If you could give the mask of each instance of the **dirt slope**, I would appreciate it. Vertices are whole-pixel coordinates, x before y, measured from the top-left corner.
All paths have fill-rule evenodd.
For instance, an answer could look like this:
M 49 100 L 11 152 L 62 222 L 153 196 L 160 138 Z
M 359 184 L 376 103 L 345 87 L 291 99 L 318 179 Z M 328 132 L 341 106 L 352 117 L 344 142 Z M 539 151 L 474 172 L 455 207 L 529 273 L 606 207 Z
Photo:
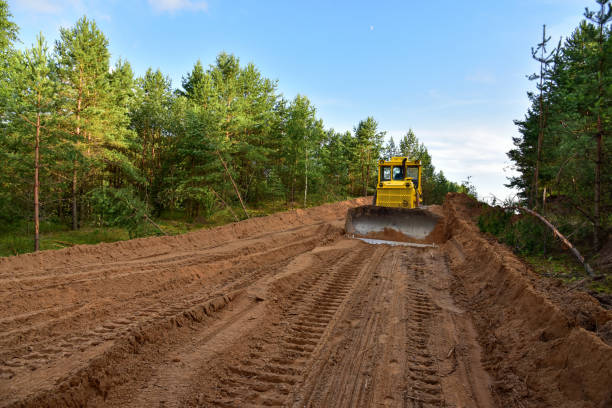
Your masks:
M 452 262 L 452 269 L 457 278 L 454 290 L 455 298 L 464 298 L 463 307 L 469 309 L 479 333 L 479 339 L 485 350 L 483 364 L 495 376 L 494 390 L 500 405 L 534 407 L 612 407 L 612 346 L 605 343 L 601 329 L 611 324 L 612 312 L 604 309 L 586 293 L 570 291 L 555 281 L 540 278 L 503 245 L 485 239 L 472 221 L 472 216 L 478 212 L 477 203 L 464 195 L 452 194 L 447 197 L 444 207 L 449 240 L 444 247 Z
M 612 319 L 588 298 L 567 301 L 556 288 L 519 269 L 524 266 L 510 254 L 488 243 L 469 221 L 470 204 L 461 196 L 452 196 L 439 212 L 446 217 L 438 248 L 418 248 L 369 245 L 343 236 L 344 215 L 348 208 L 370 202 L 362 199 L 274 215 L 174 237 L 150 238 L 0 259 L 0 407 L 78 406 L 145 407 L 244 407 L 267 406 L 319 407 L 425 407 L 562 406 L 603 407 L 610 403 L 611 350 L 592 329 Z

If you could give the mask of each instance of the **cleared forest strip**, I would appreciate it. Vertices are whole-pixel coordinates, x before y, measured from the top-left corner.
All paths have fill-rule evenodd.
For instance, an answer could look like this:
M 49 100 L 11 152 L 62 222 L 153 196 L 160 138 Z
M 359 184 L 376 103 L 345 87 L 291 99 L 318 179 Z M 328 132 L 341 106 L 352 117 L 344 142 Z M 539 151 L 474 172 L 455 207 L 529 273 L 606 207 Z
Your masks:
M 200 233 L 201 245 L 188 236 L 186 247 L 168 251 L 167 238 L 156 238 L 146 257 L 138 253 L 136 244 L 125 242 L 125 258 L 108 261 L 95 255 L 65 268 L 25 265 L 13 279 L 2 277 L 11 289 L 0 290 L 0 300 L 7 306 L 0 313 L 0 394 L 6 395 L 0 406 L 23 407 L 45 406 L 136 407 L 152 406 L 181 407 L 343 406 L 438 407 L 547 406 L 597 408 L 609 404 L 612 348 L 599 337 L 598 328 L 610 321 L 610 314 L 585 294 L 564 290 L 532 273 L 508 249 L 485 238 L 470 219 L 479 208 L 464 195 L 450 195 L 441 213 L 445 213 L 438 246 L 430 249 L 366 244 L 343 236 L 343 207 L 357 205 L 356 201 L 312 209 L 308 216 L 295 212 L 283 229 L 276 216 L 259 219 L 255 229 L 250 221 Z M 83 248 L 93 253 L 109 246 Z M 220 236 L 230 237 L 222 244 Z

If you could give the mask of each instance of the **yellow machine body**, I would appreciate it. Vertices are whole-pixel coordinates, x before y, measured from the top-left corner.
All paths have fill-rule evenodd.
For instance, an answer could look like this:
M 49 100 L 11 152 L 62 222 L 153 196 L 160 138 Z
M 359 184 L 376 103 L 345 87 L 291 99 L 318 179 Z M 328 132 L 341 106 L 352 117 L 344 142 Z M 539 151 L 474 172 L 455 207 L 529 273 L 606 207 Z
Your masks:
M 385 207 L 414 208 L 419 207 L 422 203 L 421 162 L 417 160 L 410 160 L 406 157 L 392 157 L 389 161 L 380 160 L 378 164 L 378 181 L 376 194 L 373 205 Z

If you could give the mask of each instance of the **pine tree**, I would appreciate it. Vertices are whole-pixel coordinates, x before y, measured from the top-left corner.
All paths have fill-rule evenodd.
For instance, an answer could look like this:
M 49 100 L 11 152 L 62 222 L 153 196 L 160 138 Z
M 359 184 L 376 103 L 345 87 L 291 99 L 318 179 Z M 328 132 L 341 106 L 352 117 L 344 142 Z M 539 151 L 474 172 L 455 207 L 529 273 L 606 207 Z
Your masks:
M 393 137 L 390 137 L 388 142 L 387 143 L 383 152 L 383 157 L 387 159 L 389 159 L 399 154 L 398 149 L 395 144 Z
M 401 155 L 409 157 L 410 160 L 420 160 L 423 168 L 423 175 L 428 177 L 433 176 L 434 170 L 431 157 L 425 145 L 419 141 L 412 129 L 409 129 L 400 141 L 399 150 Z
M 13 43 L 17 40 L 18 28 L 16 24 L 12 20 L 11 22 L 12 15 L 9 10 L 7 2 L 4 0 L 0 0 L 0 54 L 5 52 L 12 47 Z
M 597 29 L 596 44 L 597 42 L 596 66 L 595 70 L 597 81 L 597 96 L 594 109 L 597 115 L 596 122 L 596 132 L 595 137 L 597 149 L 595 164 L 594 203 L 594 222 L 593 244 L 595 251 L 600 248 L 599 237 L 601 234 L 601 178 L 603 161 L 604 129 L 604 108 L 610 100 L 609 90 L 609 78 L 604 77 L 608 72 L 609 68 L 606 63 L 609 62 L 609 57 L 610 49 L 608 49 L 604 30 L 606 26 L 612 19 L 612 6 L 608 0 L 595 0 L 600 6 L 600 10 L 596 12 L 591 11 L 587 8 L 585 11 L 585 17 L 596 25 Z
M 143 77 L 138 79 L 134 105 L 130 113 L 131 123 L 131 128 L 135 130 L 141 150 L 134 160 L 145 180 L 144 192 L 145 200 L 151 202 L 158 213 L 162 210 L 165 200 L 163 196 L 164 180 L 168 169 L 167 162 L 170 145 L 168 138 L 170 126 L 170 117 L 172 105 L 174 101 L 169 77 L 163 75 L 160 70 L 153 71 L 150 67 Z
M 185 97 L 206 108 L 208 103 L 208 99 L 211 95 L 210 82 L 210 78 L 205 73 L 201 62 L 199 59 L 190 73 L 182 79 L 182 86 L 183 90 L 177 90 L 178 94 Z
M 544 104 L 544 95 L 546 86 L 549 79 L 549 66 L 554 60 L 562 41 L 559 41 L 559 46 L 547 53 L 546 47 L 551 38 L 546 36 L 546 25 L 543 25 L 542 38 L 542 42 L 538 43 L 537 48 L 531 50 L 533 59 L 540 63 L 540 73 L 529 76 L 529 80 L 539 80 L 538 88 L 539 92 L 539 99 L 538 97 L 539 108 L 538 112 L 539 120 L 535 167 L 534 172 L 533 187 L 531 190 L 530 203 L 531 207 L 537 206 L 537 201 L 539 178 L 539 174 L 542 158 L 542 148 L 546 123 L 546 114 Z
M 277 114 L 278 98 L 276 94 L 276 82 L 263 77 L 252 63 L 241 68 L 238 58 L 230 54 L 222 53 L 217 56 L 216 62 L 204 71 L 200 62 L 196 63 L 191 73 L 183 78 L 183 90 L 179 93 L 202 108 L 210 118 L 208 122 L 212 127 L 208 129 L 209 136 L 216 144 L 215 154 L 223 170 L 225 179 L 229 181 L 235 196 L 243 205 L 250 200 L 256 200 L 265 195 L 271 161 L 273 161 L 279 142 L 273 131 L 278 129 L 280 121 Z
M 382 132 L 378 131 L 378 124 L 373 117 L 369 117 L 364 120 L 360 121 L 358 125 L 354 128 L 354 132 L 356 140 L 357 157 L 358 163 L 357 163 L 361 176 L 362 194 L 367 197 L 370 180 L 374 178 L 374 173 L 377 167 L 376 164 L 380 157 L 382 149 L 382 145 L 386 132 Z
M 16 179 L 20 173 L 19 158 L 15 152 L 19 148 L 17 138 L 8 130 L 12 127 L 10 122 L 11 110 L 8 106 L 13 103 L 14 83 L 12 79 L 15 67 L 19 64 L 18 54 L 13 48 L 13 44 L 17 40 L 18 28 L 13 20 L 6 0 L 0 0 L 0 160 L 3 164 L 3 171 L 0 171 L 0 220 L 11 221 L 22 214 L 17 210 L 23 206 L 23 202 L 19 203 L 16 202 L 18 195 L 16 186 L 18 183 Z
M 339 194 L 345 198 L 349 192 L 352 192 L 352 185 L 354 181 L 350 170 L 354 159 L 353 155 L 354 151 L 354 138 L 350 132 L 338 133 L 332 129 L 326 132 L 324 141 L 321 147 L 320 152 L 322 171 L 324 177 L 327 182 L 326 186 L 331 190 L 330 193 Z
M 56 41 L 55 52 L 57 56 L 60 80 L 63 85 L 61 92 L 64 104 L 60 110 L 65 114 L 63 128 L 73 136 L 72 167 L 72 227 L 76 230 L 79 226 L 78 205 L 79 195 L 87 192 L 94 184 L 103 185 L 112 181 L 118 188 L 123 182 L 121 177 L 132 178 L 139 176 L 128 158 L 131 135 L 126 127 L 128 120 L 128 107 L 125 99 L 126 85 L 132 83 L 131 70 L 127 64 L 120 63 L 113 74 L 109 74 L 110 58 L 107 39 L 94 22 L 83 17 L 70 29 L 60 28 L 60 40 Z M 78 181 L 81 176 L 82 182 Z
M 100 144 L 98 152 L 103 157 L 103 161 L 97 163 L 98 176 L 103 183 L 118 188 L 135 185 L 142 185 L 147 183 L 141 172 L 135 164 L 134 156 L 140 151 L 140 144 L 136 134 L 130 126 L 130 112 L 135 101 L 136 83 L 131 66 L 128 62 L 120 59 L 107 77 L 108 84 L 104 95 L 100 94 L 99 109 L 106 111 L 102 124 L 103 128 L 99 135 L 98 140 Z
M 34 250 L 38 251 L 40 247 L 40 190 L 41 144 L 46 142 L 52 135 L 53 131 L 51 127 L 54 112 L 56 83 L 53 79 L 51 73 L 51 61 L 43 35 L 39 34 L 36 44 L 30 49 L 21 54 L 21 61 L 16 70 L 13 79 L 17 93 L 14 94 L 12 110 L 15 114 L 14 122 L 15 126 L 20 124 L 25 127 L 25 133 L 33 134 L 33 137 L 28 137 L 24 140 L 33 140 L 33 150 L 34 154 L 33 163 L 33 174 L 34 231 Z
M 605 154 L 612 146 L 606 136 L 612 115 L 610 87 L 610 78 L 612 74 L 612 55 L 609 51 L 612 41 L 609 28 L 612 12 L 609 0 L 598 1 L 600 11 L 594 12 L 586 10 L 584 19 L 552 57 L 552 62 L 540 52 L 538 58 L 544 61 L 541 78 L 542 86 L 538 86 L 541 97 L 532 92 L 528 93 L 531 105 L 523 121 L 515 121 L 522 136 L 513 140 L 515 148 L 508 153 L 520 174 L 511 179 L 509 185 L 519 187 L 522 197 L 534 201 L 537 193 L 534 180 L 551 196 L 553 188 L 556 195 L 561 198 L 553 210 L 561 203 L 576 215 L 592 225 L 592 241 L 595 252 L 600 246 L 600 238 L 606 231 L 608 220 L 603 214 L 609 211 L 612 196 L 606 186 L 612 184 L 612 171 Z M 577 240 L 586 240 L 586 235 L 582 228 L 574 225 Z M 538 177 L 534 177 L 537 169 Z
M 17 25 L 10 20 L 12 16 L 5 0 L 0 0 L 0 125 L 2 122 L 2 116 L 8 111 L 4 108 L 10 101 L 7 100 L 10 90 L 10 72 L 12 65 L 16 64 L 15 58 L 16 56 L 12 46 L 17 39 L 18 29 Z
M 285 187 L 286 198 L 287 202 L 292 203 L 296 201 L 296 192 L 303 188 L 307 195 L 308 162 L 312 159 L 312 152 L 322 140 L 324 136 L 321 122 L 316 119 L 316 111 L 308 98 L 298 94 L 287 108 L 284 126 L 281 137 L 281 148 L 279 152 L 282 156 L 280 161 L 281 167 L 277 170 Z

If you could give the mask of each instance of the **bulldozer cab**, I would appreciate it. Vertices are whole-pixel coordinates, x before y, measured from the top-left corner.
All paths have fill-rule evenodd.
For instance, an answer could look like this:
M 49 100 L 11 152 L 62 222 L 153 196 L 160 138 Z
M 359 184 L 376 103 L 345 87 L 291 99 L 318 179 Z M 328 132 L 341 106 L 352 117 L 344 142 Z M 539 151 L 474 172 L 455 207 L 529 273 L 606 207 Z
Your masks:
M 377 190 L 373 204 L 377 206 L 407 208 L 414 208 L 420 206 L 422 202 L 421 175 L 421 162 L 417 160 L 410 160 L 406 157 L 393 157 L 389 160 L 380 160 L 378 168 L 378 179 Z

